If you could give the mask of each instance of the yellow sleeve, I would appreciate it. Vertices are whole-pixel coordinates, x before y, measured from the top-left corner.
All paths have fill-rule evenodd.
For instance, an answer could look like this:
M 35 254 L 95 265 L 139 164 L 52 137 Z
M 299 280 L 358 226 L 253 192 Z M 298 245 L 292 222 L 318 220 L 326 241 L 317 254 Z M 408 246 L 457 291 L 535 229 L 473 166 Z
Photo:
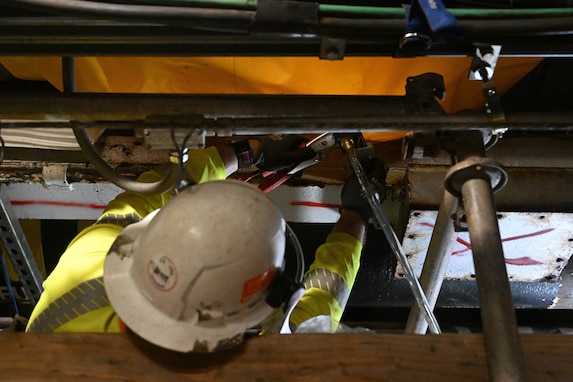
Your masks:
M 313 317 L 324 315 L 330 316 L 335 322 L 339 322 L 341 318 L 356 277 L 359 268 L 362 243 L 351 235 L 335 231 L 328 236 L 326 242 L 317 249 L 315 260 L 311 265 L 304 278 L 305 293 L 295 307 L 290 317 L 290 325 L 293 331 L 303 322 Z
M 153 211 L 163 206 L 172 196 L 172 192 L 170 190 L 161 194 L 139 194 L 127 191 L 117 196 L 107 207 L 99 221 L 103 219 L 107 222 L 114 223 L 125 226 L 124 219 L 129 223 L 138 221 Z M 189 150 L 189 158 L 186 164 L 186 169 L 192 180 L 198 183 L 202 183 L 213 180 L 220 180 L 226 178 L 225 166 L 215 146 L 205 149 Z M 138 181 L 148 183 L 159 181 L 163 177 L 158 171 L 153 170 L 144 173 L 138 177 Z
M 76 236 L 68 246 L 55 268 L 43 284 L 44 290 L 30 317 L 27 331 L 74 332 L 119 332 L 119 320 L 108 300 L 103 287 L 103 272 L 104 262 L 110 247 L 126 225 L 140 220 L 154 210 L 163 206 L 171 197 L 171 191 L 162 194 L 152 195 L 145 195 L 128 192 L 121 193 L 111 202 L 95 224 L 85 229 Z M 192 150 L 186 166 L 193 180 L 199 183 L 217 179 L 225 179 L 225 165 L 214 147 L 202 150 Z M 149 171 L 141 175 L 137 180 L 143 182 L 154 182 L 162 178 L 157 171 Z M 80 298 L 89 294 L 88 303 L 82 302 Z
M 207 181 L 218 180 L 222 180 L 226 179 L 226 174 L 225 165 L 219 153 L 215 147 L 211 147 L 204 149 L 189 150 L 189 158 L 186 164 L 186 168 L 191 178 L 198 183 L 203 183 Z
M 58 264 L 43 283 L 44 290 L 29 319 L 27 331 L 40 332 L 106 332 L 119 330 L 118 319 L 110 305 L 103 287 L 103 266 L 105 258 L 110 247 L 123 228 L 112 224 L 95 224 L 85 229 L 77 235 L 60 258 Z M 82 301 L 74 302 L 73 297 L 80 298 L 89 294 L 89 303 L 85 305 Z

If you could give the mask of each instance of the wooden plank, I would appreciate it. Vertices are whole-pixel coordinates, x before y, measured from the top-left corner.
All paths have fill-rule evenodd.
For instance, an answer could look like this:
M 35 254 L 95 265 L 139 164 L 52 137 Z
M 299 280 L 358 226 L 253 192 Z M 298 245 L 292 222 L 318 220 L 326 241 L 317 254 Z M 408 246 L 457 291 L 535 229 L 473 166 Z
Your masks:
M 217 354 L 180 354 L 157 348 L 139 339 L 124 334 L 54 334 L 0 333 L 0 347 L 3 351 L 0 360 L 1 377 L 5 381 L 127 380 L 136 381 L 186 381 L 227 380 L 231 381 L 254 380 L 260 381 L 303 380 L 449 381 L 488 381 L 488 376 L 482 334 L 409 335 L 393 334 L 319 334 L 273 335 L 249 339 L 238 347 Z M 570 354 L 573 350 L 573 336 L 553 334 L 521 334 L 527 377 L 533 381 L 560 381 L 571 380 Z

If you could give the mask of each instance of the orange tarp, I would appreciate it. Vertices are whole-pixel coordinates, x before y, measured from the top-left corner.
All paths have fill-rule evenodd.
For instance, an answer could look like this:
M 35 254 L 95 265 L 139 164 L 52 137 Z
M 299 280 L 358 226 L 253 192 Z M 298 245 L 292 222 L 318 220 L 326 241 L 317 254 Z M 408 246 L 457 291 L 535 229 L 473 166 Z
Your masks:
M 468 80 L 471 57 L 424 57 L 395 59 L 390 57 L 349 57 L 339 61 L 329 61 L 306 57 L 94 57 L 76 57 L 75 62 L 77 92 L 155 93 L 228 94 L 288 94 L 331 95 L 405 95 L 406 78 L 428 72 L 440 73 L 444 78 L 447 95 L 441 106 L 450 113 L 465 109 L 479 109 L 483 107 L 483 101 L 480 82 Z M 33 80 L 46 80 L 62 91 L 61 57 L 1 57 L 0 61 L 15 77 Z M 540 62 L 542 58 L 518 58 L 500 57 L 493 78 L 501 95 L 528 73 Z

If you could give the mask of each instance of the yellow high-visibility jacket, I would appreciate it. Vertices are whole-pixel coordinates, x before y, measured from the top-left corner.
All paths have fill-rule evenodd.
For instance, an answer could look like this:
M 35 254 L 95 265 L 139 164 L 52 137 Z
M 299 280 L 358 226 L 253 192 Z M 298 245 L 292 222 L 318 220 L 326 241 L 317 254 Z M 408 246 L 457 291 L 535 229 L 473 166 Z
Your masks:
M 111 202 L 96 223 L 80 232 L 69 245 L 55 268 L 43 284 L 44 291 L 33 311 L 27 327 L 28 332 L 118 332 L 122 330 L 119 318 L 110 304 L 105 292 L 103 281 L 104 262 L 110 247 L 126 225 L 142 220 L 149 213 L 163 206 L 171 197 L 170 191 L 159 195 L 143 195 L 124 191 Z M 317 251 L 316 258 L 305 277 L 306 291 L 291 314 L 291 326 L 296 327 L 309 318 L 322 315 L 328 315 L 337 323 L 340 319 L 358 270 L 362 244 L 352 236 L 342 233 L 332 233 Z M 208 181 L 225 179 L 226 175 L 223 162 L 216 149 L 213 147 L 202 150 L 191 150 L 187 168 L 192 179 L 199 183 Z M 161 177 L 157 172 L 151 171 L 141 175 L 138 181 L 155 182 Z M 327 277 L 330 283 L 320 282 Z

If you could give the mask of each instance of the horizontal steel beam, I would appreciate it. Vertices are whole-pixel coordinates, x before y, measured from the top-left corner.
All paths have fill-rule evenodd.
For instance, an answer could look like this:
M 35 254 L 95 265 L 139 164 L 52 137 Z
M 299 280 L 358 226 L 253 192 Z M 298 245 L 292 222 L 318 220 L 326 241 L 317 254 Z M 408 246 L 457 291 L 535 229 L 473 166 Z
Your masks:
M 136 128 L 196 127 L 214 131 L 221 136 L 276 133 L 306 133 L 407 130 L 426 131 L 506 127 L 517 130 L 566 131 L 573 129 L 573 112 L 505 112 L 506 123 L 494 122 L 488 114 L 479 112 L 458 114 L 424 113 L 405 96 L 367 96 L 213 95 L 107 94 L 81 93 L 75 94 L 51 93 L 7 93 L 0 94 L 0 127 L 70 127 L 72 123 L 81 127 Z
M 327 17 L 320 18 L 318 32 L 309 34 L 293 33 L 257 33 L 246 27 L 239 31 L 226 31 L 223 25 L 199 25 L 200 29 L 191 29 L 192 22 L 163 23 L 159 20 L 152 22 L 57 16 L 34 17 L 0 17 L 0 55 L 113 56 L 311 56 L 332 59 L 341 59 L 346 56 L 396 56 L 399 42 L 406 32 L 405 21 L 398 19 L 347 19 Z M 514 25 L 515 20 L 458 20 L 463 35 L 456 39 L 434 42 L 430 49 L 419 54 L 437 56 L 473 56 L 476 44 L 502 45 L 501 56 L 573 57 L 571 37 L 573 21 L 565 19 L 523 20 L 524 25 L 532 26 L 527 30 L 515 30 L 508 25 Z M 324 54 L 324 44 L 329 44 L 330 39 L 336 39 L 342 42 L 343 50 L 333 55 Z M 535 28 L 537 22 L 543 22 L 542 26 Z M 0 15 L 6 14 L 0 5 Z

